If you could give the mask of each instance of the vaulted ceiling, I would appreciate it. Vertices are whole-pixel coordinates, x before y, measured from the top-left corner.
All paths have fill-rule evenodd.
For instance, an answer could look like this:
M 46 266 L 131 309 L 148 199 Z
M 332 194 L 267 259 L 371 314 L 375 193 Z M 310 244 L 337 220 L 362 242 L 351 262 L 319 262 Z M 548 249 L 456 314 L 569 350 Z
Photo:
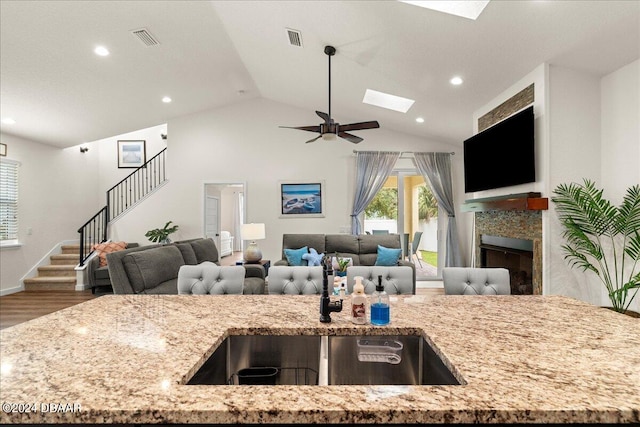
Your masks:
M 15 124 L 2 124 L 1 131 L 63 148 L 167 122 L 174 118 L 260 96 L 309 110 L 308 123 L 290 123 L 282 116 L 281 124 L 295 126 L 321 123 L 314 110 L 327 111 L 327 59 L 322 48 L 330 43 L 338 50 L 332 61 L 332 116 L 341 123 L 377 119 L 382 127 L 435 140 L 459 144 L 472 133 L 471 113 L 543 62 L 603 76 L 640 57 L 640 1 L 491 1 L 476 21 L 391 1 L 0 1 L 0 116 L 14 118 Z M 361 103 L 367 88 L 416 100 L 407 114 Z M 160 44 L 147 47 L 130 32 L 145 27 Z M 286 28 L 301 31 L 302 47 L 290 46 Z M 107 47 L 112 54 L 103 58 L 92 53 L 97 44 Z M 465 80 L 461 86 L 450 85 L 450 78 L 457 75 Z M 160 100 L 167 95 L 174 101 L 168 104 Z M 416 123 L 416 117 L 424 117 L 424 123 Z

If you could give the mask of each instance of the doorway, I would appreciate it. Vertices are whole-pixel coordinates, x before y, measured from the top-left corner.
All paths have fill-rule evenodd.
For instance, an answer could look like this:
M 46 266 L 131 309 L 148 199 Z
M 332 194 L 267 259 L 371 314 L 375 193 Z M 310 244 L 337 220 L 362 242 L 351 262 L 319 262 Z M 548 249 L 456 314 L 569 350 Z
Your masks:
M 443 240 L 440 239 L 443 220 L 447 216 L 442 214 L 437 202 L 424 178 L 413 169 L 397 169 L 392 173 L 376 196 L 365 210 L 364 221 L 364 233 L 374 234 L 382 232 L 397 233 L 402 236 L 404 258 L 412 261 L 416 268 L 416 279 L 421 280 L 436 280 L 440 278 L 443 261 Z M 415 250 L 413 243 L 416 239 Z
M 243 251 L 243 244 L 240 232 L 241 226 L 245 221 L 245 193 L 246 185 L 242 183 L 205 183 L 204 190 L 203 236 L 213 238 L 219 253 L 220 259 Z

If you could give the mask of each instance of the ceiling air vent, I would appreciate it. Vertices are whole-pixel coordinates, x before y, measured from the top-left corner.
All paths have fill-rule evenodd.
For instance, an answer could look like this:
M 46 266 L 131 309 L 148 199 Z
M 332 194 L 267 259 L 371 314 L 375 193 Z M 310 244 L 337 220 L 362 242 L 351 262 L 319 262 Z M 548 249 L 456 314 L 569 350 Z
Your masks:
M 142 29 L 132 30 L 131 33 L 141 41 L 144 45 L 149 46 L 154 46 L 160 44 L 154 36 L 145 28 L 140 28 Z
M 290 45 L 298 47 L 302 47 L 302 41 L 301 32 L 297 30 L 286 28 L 286 30 L 289 42 Z

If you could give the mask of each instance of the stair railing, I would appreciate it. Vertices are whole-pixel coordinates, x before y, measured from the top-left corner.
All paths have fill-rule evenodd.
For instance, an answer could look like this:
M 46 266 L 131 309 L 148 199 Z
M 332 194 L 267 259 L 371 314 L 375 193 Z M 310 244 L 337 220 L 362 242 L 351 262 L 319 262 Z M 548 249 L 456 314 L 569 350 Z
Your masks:
M 109 210 L 109 219 L 113 220 L 151 193 L 161 184 L 166 180 L 166 148 L 107 191 L 107 206 Z
M 79 265 L 82 266 L 93 252 L 92 248 L 94 244 L 105 242 L 108 238 L 108 224 L 145 198 L 159 186 L 166 181 L 166 148 L 107 191 L 107 204 L 78 230 L 80 234 L 80 258 Z
M 78 231 L 80 234 L 80 266 L 84 265 L 84 263 L 93 251 L 92 249 L 93 245 L 107 240 L 108 211 L 107 206 L 105 206 L 81 227 Z

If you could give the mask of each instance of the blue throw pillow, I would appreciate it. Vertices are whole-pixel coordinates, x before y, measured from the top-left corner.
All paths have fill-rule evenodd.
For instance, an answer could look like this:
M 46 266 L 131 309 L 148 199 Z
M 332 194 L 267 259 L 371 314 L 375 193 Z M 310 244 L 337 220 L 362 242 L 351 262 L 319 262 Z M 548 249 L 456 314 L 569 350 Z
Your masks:
M 377 252 L 377 258 L 375 264 L 377 266 L 393 266 L 397 265 L 401 255 L 402 249 L 387 248 L 382 246 L 378 245 Z
M 285 249 L 284 251 L 287 261 L 290 266 L 307 266 L 307 261 L 303 259 L 303 255 L 308 253 L 308 246 L 303 247 L 298 249 Z
M 324 256 L 324 253 L 318 254 L 316 250 L 313 248 L 309 248 L 309 253 L 303 254 L 302 257 L 303 260 L 306 260 L 309 266 L 321 266 L 321 263 Z

